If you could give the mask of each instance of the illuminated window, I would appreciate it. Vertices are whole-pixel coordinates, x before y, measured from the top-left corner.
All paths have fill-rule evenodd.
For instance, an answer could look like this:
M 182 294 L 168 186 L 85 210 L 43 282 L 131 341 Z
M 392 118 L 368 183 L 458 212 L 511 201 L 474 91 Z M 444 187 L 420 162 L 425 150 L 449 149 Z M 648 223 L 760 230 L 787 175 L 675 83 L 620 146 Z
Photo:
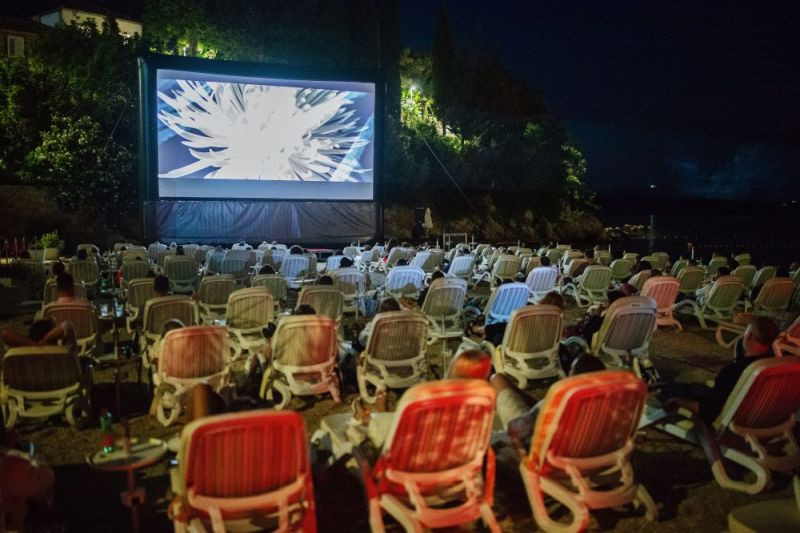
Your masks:
M 24 56 L 24 38 L 20 36 L 9 35 L 7 38 L 7 56 L 11 58 L 16 58 Z

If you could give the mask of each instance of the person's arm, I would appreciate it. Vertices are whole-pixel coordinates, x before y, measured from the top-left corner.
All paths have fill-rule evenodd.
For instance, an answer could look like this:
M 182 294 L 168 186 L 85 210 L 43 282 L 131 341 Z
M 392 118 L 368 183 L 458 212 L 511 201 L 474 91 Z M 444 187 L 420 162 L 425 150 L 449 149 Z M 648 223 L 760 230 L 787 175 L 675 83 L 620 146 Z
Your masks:
M 524 414 L 509 421 L 507 428 L 507 432 L 513 443 L 515 448 L 524 454 L 524 448 L 522 444 L 523 440 L 531 436 L 537 419 L 540 407 L 540 403 L 536 403 L 531 409 Z
M 8 329 L 4 329 L 2 333 L 2 339 L 4 344 L 8 347 L 35 346 L 39 344 L 26 337 Z

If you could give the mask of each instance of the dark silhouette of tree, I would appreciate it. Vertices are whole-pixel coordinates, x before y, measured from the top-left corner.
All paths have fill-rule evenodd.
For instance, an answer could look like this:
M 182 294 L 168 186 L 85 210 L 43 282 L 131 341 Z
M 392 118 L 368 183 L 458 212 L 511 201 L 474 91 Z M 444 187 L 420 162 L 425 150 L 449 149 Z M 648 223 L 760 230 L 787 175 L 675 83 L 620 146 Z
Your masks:
M 449 111 L 454 99 L 454 95 L 456 91 L 456 76 L 457 70 L 456 57 L 451 29 L 446 11 L 441 7 L 437 16 L 432 51 L 433 87 L 433 95 L 437 109 L 442 120 L 444 130 L 449 119 Z

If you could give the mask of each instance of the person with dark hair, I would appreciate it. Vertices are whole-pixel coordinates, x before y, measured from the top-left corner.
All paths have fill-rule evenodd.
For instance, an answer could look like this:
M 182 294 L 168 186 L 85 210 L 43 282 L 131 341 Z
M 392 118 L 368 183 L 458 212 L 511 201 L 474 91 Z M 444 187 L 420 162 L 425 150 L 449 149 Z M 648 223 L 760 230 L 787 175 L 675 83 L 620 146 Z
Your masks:
M 293 315 L 313 315 L 317 314 L 315 309 L 311 305 L 307 304 L 301 304 L 294 310 Z
M 166 275 L 160 274 L 154 277 L 153 287 L 154 291 L 154 297 L 161 297 L 168 296 L 170 291 L 170 283 L 169 279 Z
M 445 273 L 437 268 L 431 275 L 430 283 L 421 290 L 417 302 L 421 307 L 424 302 L 430 286 L 434 280 L 446 277 L 445 276 Z
M 351 258 L 347 257 L 343 257 L 340 262 L 339 267 L 340 268 L 349 268 L 353 267 L 354 262 Z
M 695 291 L 695 297 L 698 305 L 702 305 L 704 298 L 708 296 L 713 286 L 717 279 L 724 276 L 728 276 L 732 273 L 728 266 L 722 266 L 717 269 L 717 272 L 713 275 L 711 280 L 702 287 Z
M 77 252 L 76 256 L 77 260 L 82 261 L 87 260 L 88 258 L 88 252 L 84 249 L 79 249 Z
M 529 440 L 532 434 L 538 414 L 541 408 L 541 401 L 537 401 L 519 388 L 504 374 L 500 373 L 493 375 L 490 382 L 496 393 L 496 412 L 508 434 L 517 447 L 527 449 L 530 444 Z M 605 370 L 605 366 L 601 360 L 588 353 L 584 353 L 573 359 L 568 376 Z
M 630 286 L 626 284 L 617 288 L 607 292 L 607 297 L 608 303 L 595 306 L 589 308 L 581 321 L 574 325 L 568 326 L 564 329 L 563 336 L 568 337 L 578 336 L 584 338 L 587 343 L 591 344 L 593 335 L 600 330 L 607 311 L 611 304 L 617 300 L 628 295 L 623 289 Z
M 289 254 L 292 255 L 304 255 L 304 251 L 303 248 L 298 245 L 292 245 L 289 249 Z
M 74 285 L 74 279 L 71 274 L 64 272 L 56 277 L 57 296 L 56 303 L 71 303 L 76 301 Z
M 652 270 L 652 266 L 650 262 L 646 260 L 643 260 L 639 262 L 637 272 L 651 271 Z
M 185 251 L 182 245 L 178 245 L 175 250 L 175 254 L 179 256 L 185 255 Z
M 57 277 L 62 274 L 66 272 L 65 264 L 59 260 L 52 263 L 51 269 L 53 277 Z
M 699 416 L 707 425 L 713 424 L 746 368 L 756 361 L 774 356 L 772 346 L 780 331 L 775 321 L 768 317 L 755 316 L 747 327 L 742 338 L 742 350 L 733 361 L 722 367 L 715 378 L 713 388 L 702 385 L 687 385 L 676 384 L 666 387 L 661 391 L 660 398 L 666 410 L 672 412 L 680 408 L 684 408 Z
M 272 265 L 263 265 L 259 270 L 259 275 L 273 275 L 277 273 Z
M 551 262 L 550 258 L 546 255 L 542 255 L 540 258 L 540 266 L 547 267 L 551 266 Z
M 408 262 L 407 259 L 403 258 L 401 258 L 396 262 L 396 266 L 408 266 Z
M 317 281 L 317 285 L 325 285 L 330 286 L 334 285 L 334 281 L 332 276 L 331 276 L 327 274 L 320 276 L 320 277 Z
M 60 342 L 66 346 L 74 347 L 76 345 L 75 338 L 75 332 L 71 323 L 67 322 L 63 322 L 57 326 L 51 318 L 46 318 L 35 320 L 31 325 L 27 336 L 21 335 L 12 331 L 7 329 L 3 331 L 1 337 L 6 347 L 55 345 Z

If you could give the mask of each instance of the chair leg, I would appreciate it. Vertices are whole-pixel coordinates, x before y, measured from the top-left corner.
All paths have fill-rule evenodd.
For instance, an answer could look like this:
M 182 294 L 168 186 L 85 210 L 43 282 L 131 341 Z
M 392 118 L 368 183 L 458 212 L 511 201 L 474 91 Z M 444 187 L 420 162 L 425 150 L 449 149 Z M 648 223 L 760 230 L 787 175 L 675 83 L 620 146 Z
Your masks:
M 744 467 L 756 476 L 756 480 L 751 483 L 733 480 L 728 476 L 725 468 L 722 459 L 717 460 L 712 466 L 712 471 L 716 480 L 723 488 L 727 488 L 745 492 L 749 494 L 757 494 L 763 491 L 770 481 L 771 477 L 771 471 L 763 466 L 754 458 L 747 454 L 732 448 L 727 448 L 722 451 L 724 457 Z
M 585 505 L 579 502 L 563 488 L 559 490 L 554 484 L 556 483 L 540 477 L 531 471 L 523 461 L 520 465 L 520 470 L 525 486 L 531 508 L 533 512 L 534 519 L 539 527 L 548 532 L 565 533 L 576 533 L 585 529 L 589 520 L 589 512 Z M 555 521 L 549 515 L 544 500 L 545 492 L 567 508 L 573 514 L 573 520 L 568 524 Z
M 498 523 L 496 518 L 491 508 L 487 503 L 483 503 L 480 507 L 481 516 L 485 526 L 493 533 L 500 533 L 501 530 Z
M 649 492 L 641 483 L 637 487 L 634 502 L 634 506 L 638 507 L 640 505 L 644 506 L 645 510 L 645 518 L 650 521 L 658 521 L 658 510 L 656 505 Z

